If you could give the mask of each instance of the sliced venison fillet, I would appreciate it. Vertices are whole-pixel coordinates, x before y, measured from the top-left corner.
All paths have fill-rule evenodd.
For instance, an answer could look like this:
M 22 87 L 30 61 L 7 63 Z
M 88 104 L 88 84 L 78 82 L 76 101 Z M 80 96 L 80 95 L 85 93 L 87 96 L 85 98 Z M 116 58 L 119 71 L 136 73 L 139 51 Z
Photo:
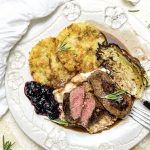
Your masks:
M 77 126 L 81 126 L 86 127 L 88 124 L 94 110 L 96 105 L 95 98 L 93 94 L 89 91 L 92 91 L 92 89 L 89 83 L 87 82 L 85 82 L 81 85 L 80 85 L 74 89 L 69 93 L 65 93 L 64 95 L 63 104 L 63 109 L 65 116 L 65 118 L 71 125 L 76 124 Z
M 70 93 L 70 98 L 69 96 L 70 102 L 70 112 L 73 119 L 75 120 L 79 119 L 81 115 L 82 109 L 84 103 L 85 91 L 83 86 L 78 86 L 77 88 L 73 89 Z
M 116 87 L 115 83 L 112 80 L 107 73 L 106 73 L 102 71 L 98 70 L 94 72 L 93 72 L 89 78 L 88 79 L 88 80 L 91 84 L 94 91 L 95 96 L 97 96 L 99 98 L 103 97 L 108 94 L 114 91 L 115 91 Z
M 130 111 L 132 107 L 134 100 L 134 99 L 131 95 L 127 94 L 124 94 L 117 99 L 118 100 L 113 101 L 106 99 L 102 99 L 102 103 L 103 105 L 106 109 L 107 110 L 112 114 L 116 116 L 118 118 L 122 118 L 126 116 Z
M 86 127 L 88 125 L 89 121 L 89 120 L 91 117 L 96 105 L 95 99 L 92 93 L 88 92 L 87 94 L 86 92 L 84 104 L 81 115 L 80 120 L 80 122 L 81 126 Z
M 68 123 L 73 125 L 76 124 L 76 120 L 73 119 L 70 112 L 70 93 L 66 93 L 64 94 L 63 103 L 63 111 L 65 116 L 65 120 L 67 120 L 67 122 L 70 122 Z
M 117 86 L 112 80 L 110 76 L 106 73 L 99 70 L 91 74 L 90 78 L 89 76 L 89 81 L 93 87 L 94 93 L 105 108 L 107 110 L 112 114 L 116 116 L 118 118 L 122 118 L 128 114 L 131 109 L 133 102 L 134 98 L 128 94 L 126 93 L 122 95 L 116 100 L 112 100 L 104 98 L 103 97 L 116 91 L 117 91 Z
M 84 127 L 89 133 L 96 133 L 108 128 L 111 125 L 115 123 L 116 117 L 113 117 L 115 116 L 109 114 L 109 113 L 100 102 L 93 94 L 92 92 L 93 90 L 88 82 L 85 82 L 80 85 L 80 88 L 74 89 L 70 92 L 72 93 L 66 93 L 64 95 L 63 106 L 63 110 L 65 115 L 65 119 L 68 121 L 70 126 Z M 72 117 L 70 103 L 72 99 L 71 98 L 73 97 L 74 99 L 75 95 L 71 97 L 70 94 L 79 94 L 77 97 L 79 97 L 80 98 L 76 101 L 81 100 L 81 98 L 79 95 L 84 93 L 80 92 L 76 93 L 81 87 L 84 87 L 84 92 L 85 90 L 84 97 L 84 102 L 81 108 L 81 105 L 76 105 L 76 103 L 74 103 L 74 107 L 75 106 L 79 109 L 81 109 L 81 113 L 79 118 L 77 119 L 75 119 Z

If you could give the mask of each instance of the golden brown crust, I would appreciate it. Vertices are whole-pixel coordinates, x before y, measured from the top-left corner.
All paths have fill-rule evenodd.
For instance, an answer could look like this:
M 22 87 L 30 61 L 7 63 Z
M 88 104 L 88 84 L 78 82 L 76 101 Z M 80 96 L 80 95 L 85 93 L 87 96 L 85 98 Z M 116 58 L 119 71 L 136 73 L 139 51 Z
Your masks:
M 50 37 L 41 41 L 36 45 L 33 47 L 30 53 L 29 59 L 29 63 L 31 74 L 34 80 L 40 83 L 45 84 L 51 86 L 55 88 L 59 88 L 64 86 L 66 82 L 72 78 L 73 74 L 69 73 L 63 66 L 62 64 L 58 59 L 56 55 L 56 48 L 58 44 L 58 40 L 56 38 L 52 38 Z
M 76 23 L 72 24 L 66 28 L 61 32 L 59 34 L 57 37 L 58 41 L 59 39 L 59 44 L 57 50 L 59 51 L 57 52 L 59 60 L 63 63 L 65 68 L 70 71 L 81 72 L 87 72 L 97 68 L 99 64 L 96 57 L 96 51 L 98 47 L 98 43 L 100 44 L 104 44 L 104 46 L 107 42 L 106 38 L 105 37 L 100 31 L 99 29 L 87 23 Z

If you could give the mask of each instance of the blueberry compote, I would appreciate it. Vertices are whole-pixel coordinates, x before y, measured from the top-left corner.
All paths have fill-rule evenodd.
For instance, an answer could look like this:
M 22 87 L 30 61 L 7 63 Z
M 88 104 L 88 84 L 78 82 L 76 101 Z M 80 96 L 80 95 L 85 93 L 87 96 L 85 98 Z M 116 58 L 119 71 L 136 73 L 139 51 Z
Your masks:
M 54 89 L 50 87 L 43 85 L 41 85 L 41 84 L 34 81 L 30 81 L 32 82 L 26 82 L 24 90 L 25 94 L 28 98 L 34 107 L 37 114 L 45 115 L 49 117 L 51 119 L 55 119 L 59 117 L 60 113 L 59 107 L 59 103 L 55 100 L 53 93 L 53 91 Z

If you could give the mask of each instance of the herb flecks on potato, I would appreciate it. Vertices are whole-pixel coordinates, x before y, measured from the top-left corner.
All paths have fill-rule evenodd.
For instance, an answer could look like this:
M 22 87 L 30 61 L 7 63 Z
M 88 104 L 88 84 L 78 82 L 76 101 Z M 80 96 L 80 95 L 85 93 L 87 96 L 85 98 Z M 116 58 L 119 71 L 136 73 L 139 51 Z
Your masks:
M 98 44 L 105 45 L 107 44 L 106 38 L 105 37 L 98 28 L 94 26 L 87 23 L 74 23 L 67 27 L 58 34 L 57 38 L 59 41 L 59 43 L 57 49 L 57 53 L 59 60 L 63 63 L 65 68 L 70 71 L 73 72 L 86 72 L 91 71 L 97 68 L 98 68 L 99 64 L 96 57 L 96 51 L 98 47 Z
M 67 81 L 71 79 L 73 74 L 69 73 L 64 67 L 63 65 L 58 59 L 56 55 L 56 48 L 58 44 L 58 40 L 56 38 L 52 38 L 50 37 L 41 41 L 33 47 L 30 53 L 29 60 L 29 64 L 31 73 L 34 80 L 40 83 L 51 86 L 55 88 L 59 88 L 64 86 L 67 82 Z

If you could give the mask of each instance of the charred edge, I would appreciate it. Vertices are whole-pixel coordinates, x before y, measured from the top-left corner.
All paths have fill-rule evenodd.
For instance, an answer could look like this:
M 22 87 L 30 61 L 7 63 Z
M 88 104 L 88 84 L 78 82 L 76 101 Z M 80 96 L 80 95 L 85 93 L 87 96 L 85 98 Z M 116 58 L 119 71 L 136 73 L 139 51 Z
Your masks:
M 71 117 L 70 107 L 70 103 L 69 99 L 70 97 L 70 93 L 66 93 L 64 94 L 63 105 L 63 111 L 65 115 L 65 118 L 68 122 L 70 127 L 71 126 L 76 126 L 76 122 L 78 122 Z
M 100 32 L 101 36 L 102 34 L 105 40 L 102 44 L 98 43 L 98 45 L 104 45 L 102 46 L 108 45 L 108 42 L 106 36 L 105 37 L 104 33 Z
M 111 47 L 115 47 L 113 46 L 117 47 L 117 50 L 121 52 L 122 55 L 126 58 L 127 58 L 128 61 L 134 64 L 139 68 L 140 68 L 140 73 L 139 71 L 140 75 L 147 81 L 146 85 L 147 83 L 148 85 L 148 81 L 147 80 L 145 76 L 146 75 L 146 71 L 144 69 L 141 65 L 139 60 L 131 55 L 127 50 L 123 49 L 121 49 L 118 45 L 113 43 L 109 43 L 108 45 L 100 45 L 100 43 L 96 53 L 97 59 L 98 60 L 99 60 L 103 62 L 104 62 L 104 60 L 102 61 L 102 59 L 100 55 L 100 53 L 104 53 L 100 51 L 102 50 L 100 49 L 105 48 L 107 51 L 107 48 Z

